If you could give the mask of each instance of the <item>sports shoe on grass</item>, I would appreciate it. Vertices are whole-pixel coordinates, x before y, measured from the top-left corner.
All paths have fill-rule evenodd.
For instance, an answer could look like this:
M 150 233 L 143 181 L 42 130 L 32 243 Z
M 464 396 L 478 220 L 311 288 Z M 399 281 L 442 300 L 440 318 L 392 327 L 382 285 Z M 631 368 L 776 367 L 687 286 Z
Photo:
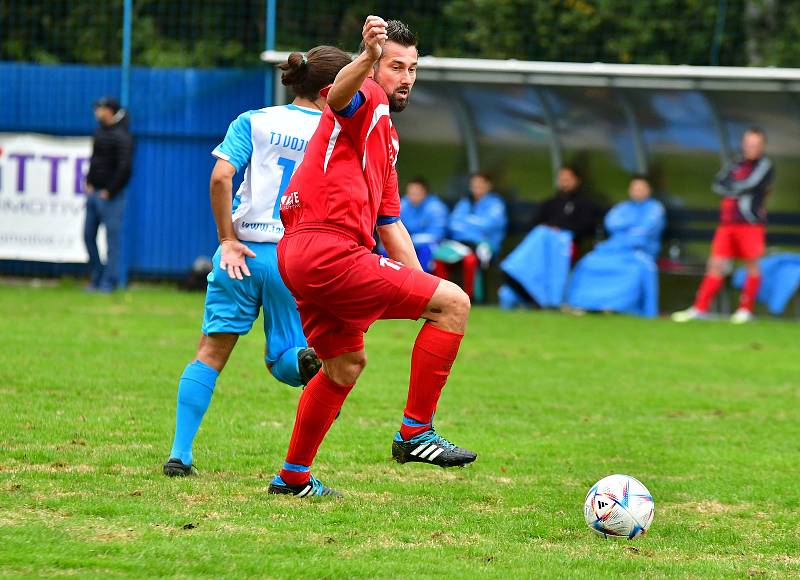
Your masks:
M 731 323 L 736 324 L 744 324 L 753 321 L 754 317 L 753 313 L 749 310 L 745 308 L 738 308 L 733 314 L 730 319 Z
M 671 315 L 671 319 L 675 322 L 681 323 L 696 320 L 703 320 L 709 318 L 706 312 L 701 311 L 694 307 L 689 307 L 691 308 L 676 312 Z
M 275 475 L 268 489 L 268 494 L 282 494 L 293 495 L 299 497 L 327 496 L 342 497 L 342 494 L 336 490 L 326 486 L 312 475 L 307 483 L 295 486 L 285 483 L 280 476 Z
M 322 366 L 322 362 L 317 356 L 313 348 L 306 348 L 298 351 L 298 366 L 302 384 L 305 385 L 318 373 Z
M 167 460 L 163 466 L 163 474 L 169 477 L 178 477 L 197 476 L 198 472 L 194 466 L 190 464 L 188 465 L 184 464 L 180 459 L 172 457 Z
M 442 467 L 460 467 L 475 461 L 477 455 L 470 451 L 459 447 L 440 436 L 432 429 L 431 429 L 406 441 L 402 439 L 399 432 L 395 436 L 392 445 L 392 458 L 399 463 L 414 462 L 428 463 Z

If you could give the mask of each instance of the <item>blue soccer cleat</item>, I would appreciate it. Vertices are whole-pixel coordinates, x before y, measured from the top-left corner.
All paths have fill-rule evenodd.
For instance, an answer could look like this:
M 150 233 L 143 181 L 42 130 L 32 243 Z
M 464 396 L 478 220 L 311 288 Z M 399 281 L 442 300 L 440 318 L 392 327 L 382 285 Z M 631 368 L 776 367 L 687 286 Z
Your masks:
M 311 476 L 309 482 L 298 485 L 290 485 L 284 482 L 280 476 L 276 475 L 273 479 L 268 489 L 268 494 L 278 494 L 293 495 L 299 497 L 320 497 L 325 496 L 342 497 L 341 493 L 325 485 L 313 476 Z

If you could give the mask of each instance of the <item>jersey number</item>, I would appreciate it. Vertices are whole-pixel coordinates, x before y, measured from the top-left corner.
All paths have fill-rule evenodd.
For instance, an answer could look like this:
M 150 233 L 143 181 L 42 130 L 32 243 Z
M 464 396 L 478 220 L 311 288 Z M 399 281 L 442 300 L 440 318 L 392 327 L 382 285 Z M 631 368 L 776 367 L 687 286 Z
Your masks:
M 290 179 L 293 174 L 296 163 L 294 160 L 282 157 L 278 157 L 278 163 L 282 170 L 282 176 L 276 201 L 273 212 L 273 219 L 280 219 L 280 203 L 283 195 L 288 186 Z

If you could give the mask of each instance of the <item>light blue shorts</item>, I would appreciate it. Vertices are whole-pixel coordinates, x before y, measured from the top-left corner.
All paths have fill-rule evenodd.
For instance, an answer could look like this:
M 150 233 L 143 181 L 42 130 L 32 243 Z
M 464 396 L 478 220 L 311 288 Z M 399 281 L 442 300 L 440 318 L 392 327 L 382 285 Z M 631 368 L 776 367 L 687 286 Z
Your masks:
M 272 365 L 287 349 L 307 346 L 295 300 L 283 282 L 278 270 L 276 253 L 277 245 L 272 243 L 243 242 L 255 252 L 256 258 L 245 258 L 251 274 L 242 280 L 232 279 L 220 266 L 220 247 L 213 257 L 213 270 L 209 273 L 205 305 L 204 322 L 202 328 L 203 334 L 228 333 L 240 335 L 247 334 L 258 317 L 260 308 L 264 309 L 264 330 L 267 347 L 266 362 Z

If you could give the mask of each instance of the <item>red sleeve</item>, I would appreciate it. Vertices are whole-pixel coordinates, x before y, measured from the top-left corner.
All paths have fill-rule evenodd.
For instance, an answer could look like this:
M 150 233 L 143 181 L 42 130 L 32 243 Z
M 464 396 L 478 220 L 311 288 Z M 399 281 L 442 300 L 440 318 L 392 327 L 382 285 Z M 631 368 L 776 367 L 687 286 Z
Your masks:
M 334 113 L 335 118 L 344 131 L 348 132 L 354 136 L 360 135 L 369 125 L 372 119 L 372 112 L 382 96 L 386 98 L 384 92 L 376 82 L 371 79 L 366 79 L 359 91 L 364 96 L 364 101 L 358 109 L 350 116 L 344 116 Z M 327 97 L 328 92 L 333 85 L 330 85 L 319 92 L 320 94 Z
M 392 166 L 390 173 L 385 183 L 380 205 L 378 211 L 378 216 L 385 217 L 400 217 L 400 200 L 398 182 L 398 176 L 395 167 Z

